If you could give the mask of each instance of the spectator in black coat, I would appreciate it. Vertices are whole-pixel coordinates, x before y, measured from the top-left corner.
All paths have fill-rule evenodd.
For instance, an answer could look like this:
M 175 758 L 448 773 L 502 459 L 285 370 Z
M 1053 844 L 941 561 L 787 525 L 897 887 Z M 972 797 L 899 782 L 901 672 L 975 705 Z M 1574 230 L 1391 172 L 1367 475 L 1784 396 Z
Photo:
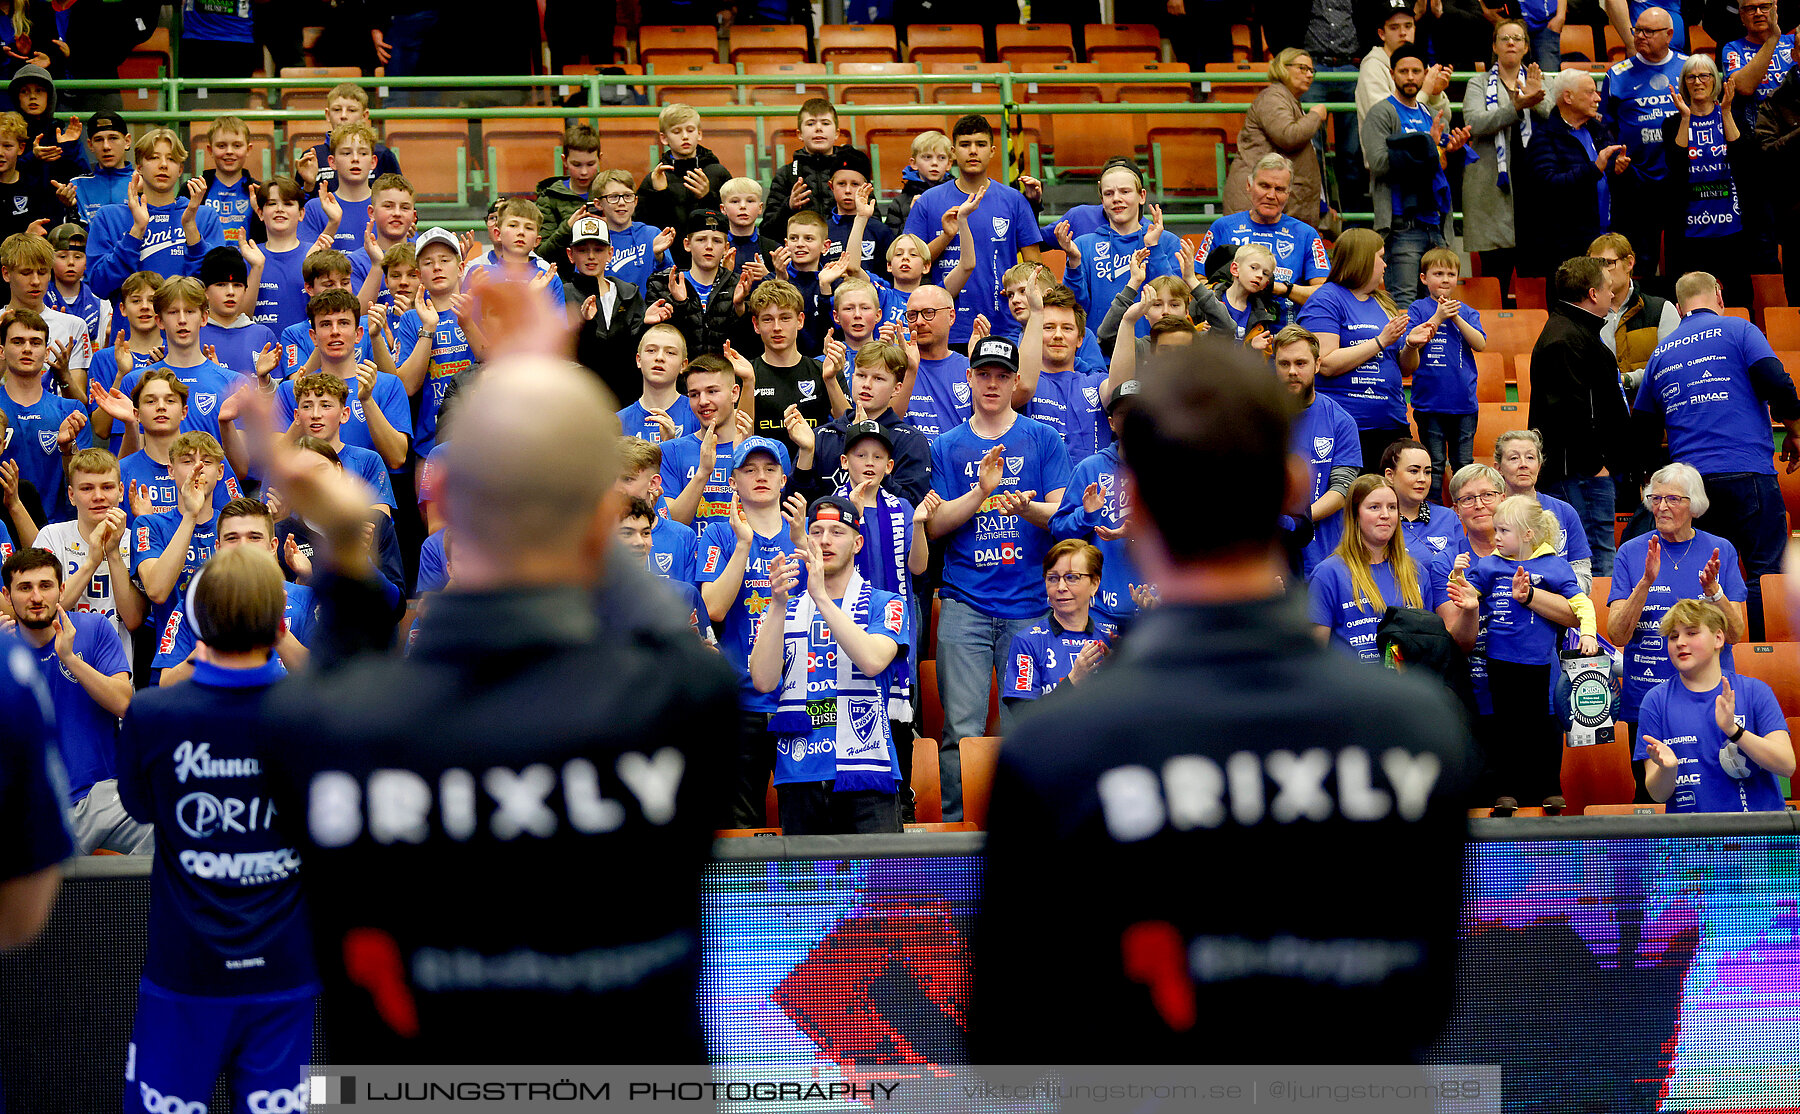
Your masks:
M 1611 228 L 1611 180 L 1629 168 L 1631 162 L 1609 128 L 1599 121 L 1600 94 L 1590 73 L 1584 70 L 1567 70 L 1558 75 L 1553 90 L 1553 110 L 1535 129 L 1528 151 L 1535 196 L 1556 199 L 1554 216 L 1544 220 L 1519 242 L 1535 242 L 1538 250 L 1534 261 L 1526 261 L 1534 273 L 1545 274 L 1564 260 L 1583 254 L 1594 238 Z

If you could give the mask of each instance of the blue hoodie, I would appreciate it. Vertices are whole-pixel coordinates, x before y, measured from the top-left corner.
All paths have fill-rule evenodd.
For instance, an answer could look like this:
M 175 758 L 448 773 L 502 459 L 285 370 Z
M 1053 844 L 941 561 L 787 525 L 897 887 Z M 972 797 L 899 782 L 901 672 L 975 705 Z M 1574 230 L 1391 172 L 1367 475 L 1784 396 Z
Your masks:
M 184 197 L 179 197 L 167 205 L 150 205 L 147 229 L 142 239 L 129 235 L 133 217 L 124 203 L 98 208 L 90 222 L 88 280 L 90 288 L 99 296 L 113 298 L 124 280 L 136 270 L 149 270 L 166 277 L 197 276 L 201 259 L 210 250 L 227 244 L 215 210 L 202 205 L 195 215 L 201 243 L 189 249 L 180 225 L 188 203 Z
M 76 192 L 79 219 L 86 224 L 91 224 L 95 213 L 99 208 L 109 205 L 122 205 L 126 200 L 129 183 L 135 169 L 131 164 L 116 168 L 97 168 L 90 174 L 76 177 L 72 183 Z
M 1080 265 L 1068 267 L 1064 281 L 1072 290 L 1090 319 L 1103 318 L 1114 298 L 1130 279 L 1130 257 L 1144 246 L 1146 220 L 1140 220 L 1137 230 L 1126 234 L 1117 233 L 1109 223 L 1074 240 L 1082 258 Z M 1180 273 L 1176 245 L 1180 238 L 1166 228 L 1156 246 L 1150 250 L 1146 271 L 1146 280 Z

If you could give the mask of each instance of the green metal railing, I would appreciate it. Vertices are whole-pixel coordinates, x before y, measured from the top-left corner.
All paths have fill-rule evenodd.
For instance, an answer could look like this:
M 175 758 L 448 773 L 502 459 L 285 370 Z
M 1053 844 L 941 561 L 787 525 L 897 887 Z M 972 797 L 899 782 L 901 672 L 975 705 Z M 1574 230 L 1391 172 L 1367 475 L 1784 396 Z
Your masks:
M 1098 73 L 1055 71 L 1037 73 L 893 74 L 794 73 L 795 92 L 846 85 L 926 88 L 969 87 L 973 98 L 953 103 L 837 105 L 841 117 L 858 119 L 928 116 L 947 118 L 972 113 L 989 115 L 996 128 L 1002 167 L 1016 153 L 1028 172 L 1043 178 L 1041 151 L 1012 151 L 1021 116 L 1045 117 L 1099 114 L 1229 116 L 1246 113 L 1248 103 L 1190 100 L 1064 103 L 1032 100 L 1044 85 L 1124 86 L 1263 86 L 1269 83 L 1265 70 L 1245 72 L 1158 72 Z M 451 96 L 481 91 L 544 90 L 553 98 L 583 91 L 586 105 L 539 104 L 472 107 L 400 106 L 372 109 L 374 120 L 453 120 L 469 122 L 558 119 L 591 123 L 605 135 L 608 123 L 656 120 L 659 105 L 601 105 L 602 90 L 628 86 L 655 102 L 658 90 L 703 87 L 766 88 L 791 84 L 779 73 L 726 74 L 672 73 L 438 77 L 368 77 L 337 80 L 379 91 L 384 100 L 396 92 L 418 91 Z M 207 122 L 227 111 L 246 120 L 286 125 L 296 121 L 296 109 L 228 108 L 205 103 L 223 94 L 235 102 L 255 94 L 276 101 L 285 90 L 319 91 L 329 83 L 320 77 L 191 79 L 164 76 L 157 79 L 109 79 L 60 82 L 59 89 L 70 91 L 140 91 L 140 101 L 153 89 L 159 108 L 128 108 L 121 113 L 129 123 L 169 126 L 180 132 L 191 122 Z M 792 120 L 795 103 L 695 105 L 702 118 L 754 119 L 755 143 L 745 151 L 745 174 L 765 178 L 774 166 L 765 165 L 771 119 Z M 1153 192 L 1161 199 L 1203 205 L 1206 211 L 1170 217 L 1188 224 L 1210 224 L 1218 195 L 1170 196 L 1152 179 Z M 464 157 L 463 185 L 479 191 L 490 182 L 495 161 L 491 147 L 485 166 Z M 1314 82 L 1328 86 L 1354 86 L 1356 73 L 1320 73 Z M 1354 113 L 1351 99 L 1323 102 L 1332 113 Z M 1225 175 L 1224 147 L 1216 147 L 1221 190 Z M 1460 83 L 1480 75 L 1460 72 L 1452 80 Z M 1348 213 L 1346 220 L 1368 220 L 1372 214 Z M 466 187 L 452 204 L 467 207 Z M 456 226 L 475 227 L 479 221 L 449 221 Z M 1152 150 L 1152 169 L 1162 162 Z

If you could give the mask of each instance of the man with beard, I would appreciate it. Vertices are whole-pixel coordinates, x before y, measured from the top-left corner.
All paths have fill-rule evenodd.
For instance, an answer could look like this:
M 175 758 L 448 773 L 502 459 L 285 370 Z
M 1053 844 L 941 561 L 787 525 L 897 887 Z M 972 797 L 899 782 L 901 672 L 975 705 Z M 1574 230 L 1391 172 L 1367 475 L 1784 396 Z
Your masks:
M 1450 189 L 1444 159 L 1464 149 L 1470 136 L 1468 127 L 1449 129 L 1447 113 L 1435 113 L 1418 100 L 1428 76 L 1424 56 L 1415 45 L 1403 45 L 1391 55 L 1395 92 L 1371 106 L 1361 119 L 1362 145 L 1370 171 L 1375 227 L 1386 239 L 1388 285 L 1396 306 L 1403 312 L 1418 295 L 1421 257 L 1433 247 L 1445 247 L 1444 226 L 1451 213 Z
M 1363 467 L 1361 444 L 1354 421 L 1334 400 L 1315 393 L 1319 346 L 1314 334 L 1300 326 L 1289 326 L 1274 338 L 1272 349 L 1277 376 L 1297 400 L 1298 410 L 1291 425 L 1290 452 L 1306 463 L 1310 482 L 1306 495 L 1307 511 L 1314 531 L 1302 554 L 1302 575 L 1310 575 L 1314 566 L 1334 551 L 1343 529 L 1342 512 L 1350 486 Z

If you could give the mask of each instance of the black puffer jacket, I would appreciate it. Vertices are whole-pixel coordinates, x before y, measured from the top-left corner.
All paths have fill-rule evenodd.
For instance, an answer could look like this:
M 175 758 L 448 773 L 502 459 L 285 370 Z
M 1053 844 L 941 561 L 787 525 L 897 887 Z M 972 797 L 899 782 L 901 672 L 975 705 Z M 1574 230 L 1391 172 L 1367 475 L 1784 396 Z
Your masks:
M 873 179 L 872 165 L 866 153 L 851 145 L 838 145 L 828 155 L 797 149 L 788 163 L 775 172 L 766 197 L 764 215 L 760 230 L 762 236 L 785 242 L 788 217 L 801 210 L 790 207 L 790 197 L 796 181 L 804 181 L 812 194 L 804 208 L 824 215 L 831 207 L 830 179 L 837 170 L 847 168 L 858 170 L 867 179 Z

